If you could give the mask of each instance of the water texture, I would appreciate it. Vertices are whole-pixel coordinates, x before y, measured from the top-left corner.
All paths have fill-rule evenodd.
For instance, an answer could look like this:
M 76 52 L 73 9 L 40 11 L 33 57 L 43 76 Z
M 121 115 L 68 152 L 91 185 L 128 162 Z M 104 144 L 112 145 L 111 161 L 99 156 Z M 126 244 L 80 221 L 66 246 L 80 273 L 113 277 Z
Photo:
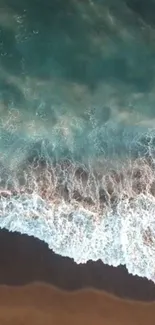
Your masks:
M 155 79 L 154 75 L 155 53 L 154 41 L 155 35 L 154 17 L 155 7 L 154 1 L 148 0 L 147 7 L 143 1 L 108 0 L 102 1 L 36 1 L 1 1 L 0 0 L 0 227 L 34 236 L 48 243 L 50 248 L 61 255 L 71 257 L 78 263 L 101 259 L 104 263 L 115 266 L 126 265 L 129 272 L 155 281 L 154 261 L 155 257 L 155 123 L 154 93 Z

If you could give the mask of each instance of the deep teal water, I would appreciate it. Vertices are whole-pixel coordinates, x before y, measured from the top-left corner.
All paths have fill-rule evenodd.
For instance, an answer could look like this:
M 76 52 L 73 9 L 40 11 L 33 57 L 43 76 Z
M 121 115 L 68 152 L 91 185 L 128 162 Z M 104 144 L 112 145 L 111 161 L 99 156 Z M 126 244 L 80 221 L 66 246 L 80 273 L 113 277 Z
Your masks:
M 94 2 L 54 1 L 17 1 L 13 3 L 9 1 L 1 2 L 0 27 L 0 92 L 1 136 L 0 148 L 3 156 L 5 150 L 5 162 L 9 163 L 17 152 L 19 161 L 32 154 L 32 147 L 42 147 L 42 140 L 47 141 L 50 154 L 55 160 L 63 156 L 80 160 L 85 157 L 112 156 L 115 160 L 115 154 L 126 157 L 131 147 L 134 155 L 143 150 L 136 141 L 143 132 L 147 133 L 148 128 L 154 128 L 155 111 L 154 106 L 154 25 L 153 17 L 148 26 L 147 22 L 152 9 L 153 3 L 149 2 L 146 13 L 142 4 L 135 8 L 134 1 L 129 3 L 124 1 L 98 1 Z

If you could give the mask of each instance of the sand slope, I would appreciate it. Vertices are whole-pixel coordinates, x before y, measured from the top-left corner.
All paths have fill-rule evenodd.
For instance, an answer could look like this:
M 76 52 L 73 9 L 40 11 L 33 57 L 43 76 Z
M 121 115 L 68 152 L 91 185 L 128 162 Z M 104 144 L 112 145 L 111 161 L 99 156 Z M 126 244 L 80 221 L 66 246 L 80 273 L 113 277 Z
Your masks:
M 146 304 L 137 302 L 124 301 L 113 297 L 104 293 L 100 293 L 96 291 L 86 290 L 88 291 L 79 291 L 75 293 L 67 293 L 46 285 L 40 284 L 32 284 L 27 286 L 17 287 L 0 286 L 0 324 L 5 325 L 5 324 L 18 325 L 32 324 L 43 325 L 45 324 L 56 325 L 60 324 L 65 325 L 75 324 L 85 325 L 87 324 L 92 325 L 99 324 L 109 325 L 130 324 L 141 325 L 145 324 L 154 325 L 155 323 L 155 304 L 153 303 Z

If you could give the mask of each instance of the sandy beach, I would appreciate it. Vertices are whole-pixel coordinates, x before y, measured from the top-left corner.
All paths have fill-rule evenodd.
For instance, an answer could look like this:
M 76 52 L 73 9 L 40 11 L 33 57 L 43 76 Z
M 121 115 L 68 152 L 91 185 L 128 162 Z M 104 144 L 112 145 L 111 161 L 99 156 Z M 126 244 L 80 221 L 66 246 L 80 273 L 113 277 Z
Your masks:
M 74 292 L 81 289 L 86 290 L 90 288 L 94 290 L 98 290 L 102 292 L 106 292 L 123 299 L 129 300 L 148 302 L 155 301 L 155 286 L 153 282 L 143 278 L 129 274 L 126 268 L 122 266 L 116 267 L 103 264 L 100 260 L 96 262 L 90 261 L 85 264 L 81 264 L 77 265 L 72 259 L 55 254 L 45 243 L 33 237 L 13 232 L 12 233 L 5 230 L 0 230 L 0 245 L 1 249 L 0 260 L 0 285 L 19 286 L 28 285 L 29 283 L 40 282 L 62 290 Z
M 54 325 L 87 324 L 91 325 L 100 324 L 110 325 L 129 324 L 144 325 L 148 322 L 153 325 L 155 320 L 155 288 L 154 284 L 146 279 L 135 276 L 129 275 L 126 269 L 122 267 L 115 268 L 111 266 L 105 265 L 101 262 L 92 262 L 82 265 L 77 265 L 73 260 L 56 255 L 48 248 L 46 244 L 32 237 L 15 233 L 10 233 L 5 230 L 0 230 L 0 246 L 1 248 L 0 261 L 0 325 L 8 324 L 15 325 L 35 324 L 39 325 L 46 324 Z
M 45 325 L 68 325 L 72 324 L 87 325 L 103 324 L 108 325 L 122 325 L 126 324 L 145 325 L 154 325 L 155 321 L 155 285 L 146 279 L 130 275 L 124 267 L 115 268 L 111 266 L 105 265 L 101 261 L 92 262 L 82 265 L 77 265 L 73 260 L 56 255 L 48 248 L 46 244 L 32 237 L 15 233 L 10 233 L 5 230 L 0 230 L 0 245 L 1 249 L 0 260 L 0 325 Z
M 45 324 L 48 325 L 73 325 L 71 324 L 88 325 L 102 324 L 109 325 L 129 325 L 133 324 L 138 325 L 144 325 L 148 323 L 151 325 L 155 324 L 155 303 L 146 304 L 142 303 L 121 300 L 102 292 L 102 293 L 90 290 L 82 290 L 77 292 L 71 293 L 60 291 L 54 287 L 43 284 L 31 284 L 26 286 L 16 287 L 0 286 L 0 323 L 3 325 L 13 324 L 18 325 L 32 324 L 41 325 Z

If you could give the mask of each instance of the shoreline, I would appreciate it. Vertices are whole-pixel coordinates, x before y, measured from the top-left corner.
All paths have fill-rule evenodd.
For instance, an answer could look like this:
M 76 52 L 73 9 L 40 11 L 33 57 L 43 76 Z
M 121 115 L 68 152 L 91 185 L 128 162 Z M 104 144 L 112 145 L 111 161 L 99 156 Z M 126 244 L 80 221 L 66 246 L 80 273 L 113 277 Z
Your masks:
M 76 290 L 86 290 L 89 288 L 102 292 L 106 292 L 120 298 L 127 299 L 143 301 L 155 301 L 155 285 L 150 281 L 145 278 L 134 276 L 128 273 L 126 267 L 120 266 L 115 268 L 104 264 L 100 261 L 95 262 L 91 261 L 85 264 L 76 264 L 72 259 L 58 255 L 48 248 L 47 244 L 33 237 L 16 233 L 12 233 L 5 230 L 0 230 L 0 247 L 2 247 L 0 258 L 0 285 L 20 286 L 35 282 L 42 282 L 65 291 L 76 292 Z

